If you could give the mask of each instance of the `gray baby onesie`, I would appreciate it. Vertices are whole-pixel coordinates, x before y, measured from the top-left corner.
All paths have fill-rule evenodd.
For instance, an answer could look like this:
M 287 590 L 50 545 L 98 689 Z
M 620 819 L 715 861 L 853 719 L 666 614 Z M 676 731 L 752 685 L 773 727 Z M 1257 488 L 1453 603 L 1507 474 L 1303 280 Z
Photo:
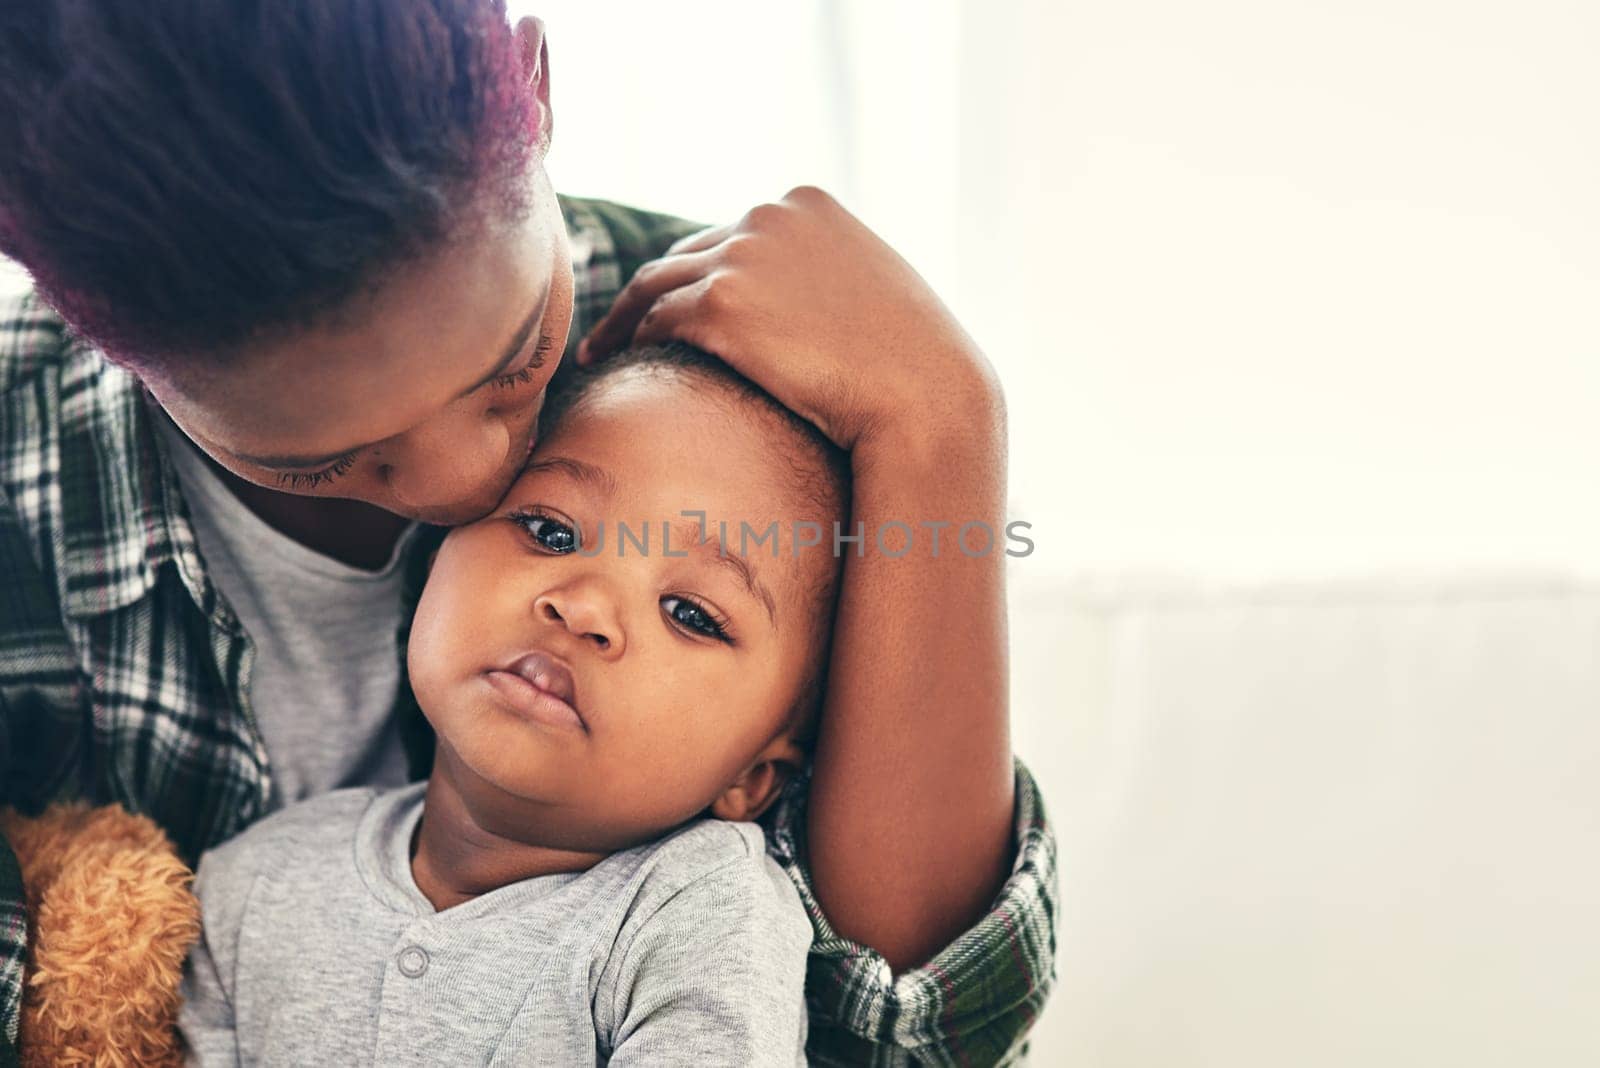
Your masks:
M 812 932 L 794 887 L 767 853 L 756 825 L 699 820 L 656 842 L 610 856 L 585 872 L 527 879 L 437 913 L 410 874 L 409 842 L 422 810 L 424 783 L 385 793 L 357 789 L 332 792 L 278 812 L 202 858 L 197 880 L 205 930 L 185 969 L 180 1023 L 195 1065 L 579 1065 L 729 1066 L 804 1064 L 804 974 Z

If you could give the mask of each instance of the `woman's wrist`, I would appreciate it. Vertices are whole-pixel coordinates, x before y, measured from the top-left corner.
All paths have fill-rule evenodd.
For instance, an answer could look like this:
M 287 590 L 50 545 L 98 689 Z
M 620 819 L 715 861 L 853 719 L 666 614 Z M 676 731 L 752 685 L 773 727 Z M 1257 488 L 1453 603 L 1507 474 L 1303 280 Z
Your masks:
M 867 421 L 852 450 L 852 468 L 859 490 L 862 479 L 874 483 L 884 478 L 913 482 L 919 474 L 936 479 L 949 490 L 955 490 L 970 479 L 986 482 L 1004 478 L 1007 437 L 1006 407 L 1002 391 L 986 363 L 959 377 L 954 376 L 938 391 L 920 401 L 907 403 Z

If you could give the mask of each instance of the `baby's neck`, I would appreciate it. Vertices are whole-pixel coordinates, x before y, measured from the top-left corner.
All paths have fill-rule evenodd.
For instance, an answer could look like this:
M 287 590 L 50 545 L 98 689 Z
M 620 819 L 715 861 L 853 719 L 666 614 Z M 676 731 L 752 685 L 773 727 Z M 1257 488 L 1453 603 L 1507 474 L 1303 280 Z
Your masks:
M 574 851 L 514 840 L 486 830 L 476 821 L 453 784 L 436 769 L 427 786 L 422 818 L 410 844 L 412 874 L 419 890 L 439 912 L 513 883 L 540 876 L 587 870 L 607 854 Z

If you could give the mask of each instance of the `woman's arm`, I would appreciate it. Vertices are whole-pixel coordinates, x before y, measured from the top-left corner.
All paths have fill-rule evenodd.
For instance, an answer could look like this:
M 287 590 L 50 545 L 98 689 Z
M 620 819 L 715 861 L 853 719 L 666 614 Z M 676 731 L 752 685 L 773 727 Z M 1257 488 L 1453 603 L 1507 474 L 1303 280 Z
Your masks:
M 1005 424 L 1001 393 L 985 358 L 915 271 L 825 193 L 803 188 L 731 225 L 695 235 L 640 270 L 578 352 L 582 361 L 626 344 L 677 337 L 715 352 L 853 453 L 855 522 L 866 529 L 861 556 L 850 542 L 809 809 L 809 857 L 818 898 L 838 934 L 875 947 L 897 970 L 921 962 L 982 915 L 1007 874 L 1012 845 L 1013 773 L 1008 736 L 1003 588 Z M 986 523 L 994 539 L 984 555 L 977 526 L 969 532 L 969 556 L 956 541 L 962 523 Z M 891 527 L 881 548 L 875 533 L 891 520 L 911 527 L 909 551 Z M 941 524 L 937 554 L 929 524 Z
M 853 524 L 869 538 L 864 554 L 847 556 L 830 666 L 828 697 L 817 743 L 808 826 L 809 861 L 814 884 L 837 932 L 878 949 L 897 972 L 925 961 L 984 914 L 1010 867 L 1013 771 L 1009 744 L 1004 590 L 1004 416 L 997 394 L 979 390 L 957 401 L 965 429 L 930 418 L 920 427 L 888 424 L 857 444 L 853 454 Z M 980 553 L 988 529 L 991 543 L 983 555 L 966 556 L 957 539 L 966 522 L 970 551 Z M 911 526 L 910 548 L 903 557 L 905 531 L 885 525 L 897 522 Z

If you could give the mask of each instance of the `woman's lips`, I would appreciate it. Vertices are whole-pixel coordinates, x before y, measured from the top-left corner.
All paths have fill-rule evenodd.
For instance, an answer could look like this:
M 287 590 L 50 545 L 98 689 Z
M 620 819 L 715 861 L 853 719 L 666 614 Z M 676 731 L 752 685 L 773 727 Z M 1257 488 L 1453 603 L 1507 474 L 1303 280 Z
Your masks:
M 579 729 L 587 732 L 587 725 L 578 711 L 574 681 L 568 668 L 557 659 L 542 652 L 530 652 L 500 668 L 489 670 L 487 680 L 501 695 L 515 712 L 527 719 L 553 726 Z

